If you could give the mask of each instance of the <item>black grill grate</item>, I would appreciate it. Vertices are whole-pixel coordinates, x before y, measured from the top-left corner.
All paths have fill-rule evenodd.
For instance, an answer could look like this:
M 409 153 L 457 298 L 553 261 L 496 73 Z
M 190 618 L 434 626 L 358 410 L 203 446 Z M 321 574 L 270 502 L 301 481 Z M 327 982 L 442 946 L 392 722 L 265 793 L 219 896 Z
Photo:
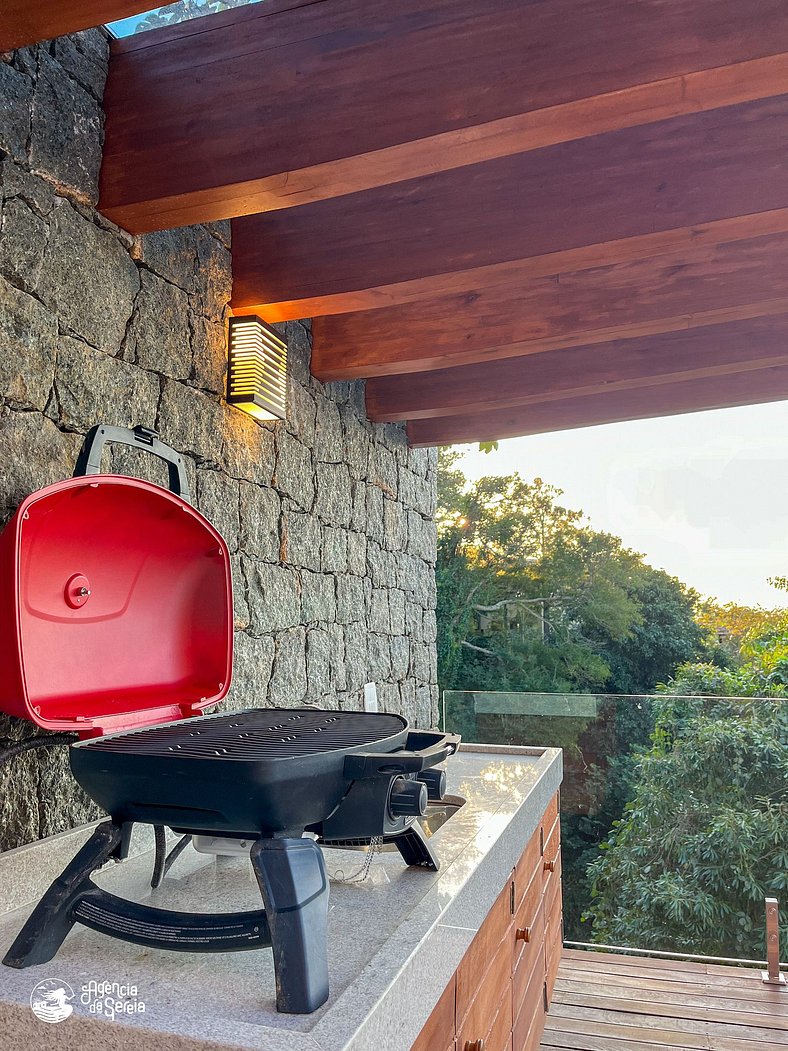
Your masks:
M 263 709 L 211 716 L 203 716 L 95 739 L 80 746 L 105 751 L 139 755 L 256 760 L 304 756 L 378 743 L 405 731 L 408 723 L 399 715 L 376 713 L 279 709 Z

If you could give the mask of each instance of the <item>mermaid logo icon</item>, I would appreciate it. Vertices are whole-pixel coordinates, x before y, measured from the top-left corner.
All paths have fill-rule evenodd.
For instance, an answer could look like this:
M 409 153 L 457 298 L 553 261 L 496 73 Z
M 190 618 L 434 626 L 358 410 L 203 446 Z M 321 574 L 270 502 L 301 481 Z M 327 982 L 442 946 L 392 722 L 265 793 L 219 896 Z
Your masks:
M 48 1023 L 58 1023 L 63 1021 L 71 1015 L 74 1009 L 70 1001 L 75 998 L 73 991 L 68 984 L 58 979 L 44 979 L 33 988 L 30 999 L 31 1008 L 38 1019 Z

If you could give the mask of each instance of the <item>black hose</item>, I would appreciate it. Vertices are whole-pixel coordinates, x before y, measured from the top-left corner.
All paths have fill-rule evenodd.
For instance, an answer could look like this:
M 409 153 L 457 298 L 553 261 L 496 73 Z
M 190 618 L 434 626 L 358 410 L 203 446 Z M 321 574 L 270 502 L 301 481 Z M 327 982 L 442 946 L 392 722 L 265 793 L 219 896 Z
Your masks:
M 153 874 L 151 880 L 151 887 L 154 889 L 159 887 L 162 881 L 165 872 L 166 856 L 166 841 L 165 826 L 157 824 L 153 826 L 154 830 L 154 837 L 155 853 Z
M 167 858 L 164 867 L 164 874 L 166 875 L 172 865 L 177 859 L 183 851 L 190 843 L 192 839 L 191 835 L 188 834 L 183 836 L 173 848 Z
M 0 751 L 0 763 L 5 762 L 24 752 L 52 747 L 62 744 L 69 744 L 79 740 L 79 736 L 73 733 L 59 732 L 29 738 L 7 746 Z

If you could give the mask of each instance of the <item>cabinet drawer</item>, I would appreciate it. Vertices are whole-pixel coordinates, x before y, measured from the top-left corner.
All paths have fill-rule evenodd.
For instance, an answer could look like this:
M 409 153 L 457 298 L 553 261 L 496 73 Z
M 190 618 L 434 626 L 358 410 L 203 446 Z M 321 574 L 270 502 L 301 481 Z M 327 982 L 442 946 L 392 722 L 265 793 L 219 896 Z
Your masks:
M 484 1043 L 484 1051 L 508 1051 L 512 1030 L 512 984 L 511 979 L 506 983 L 506 990 L 503 998 L 500 1003 L 494 1020 Z
M 531 928 L 531 936 L 529 942 L 524 945 L 516 966 L 513 977 L 513 1012 L 517 1015 L 526 996 L 534 972 L 538 972 L 540 979 L 543 979 L 545 968 L 545 909 L 543 901 L 539 907 Z
M 508 943 L 508 932 L 512 922 L 511 907 L 511 880 L 506 885 L 479 929 L 457 970 L 456 1013 L 458 1029 L 469 1009 L 487 969 L 502 943 Z M 499 985 L 498 994 L 494 1000 L 492 1006 L 498 1002 L 502 986 Z
M 490 1029 L 491 1022 L 495 1017 L 496 1009 L 501 1000 L 501 991 L 511 984 L 511 950 L 507 940 L 498 947 L 497 952 L 480 983 L 464 1020 L 460 1024 L 458 1016 L 457 1036 L 459 1049 L 464 1049 L 467 1043 L 471 1044 L 480 1039 L 484 1039 Z
M 541 858 L 538 858 L 537 867 L 532 874 L 532 879 L 516 911 L 511 935 L 513 942 L 513 971 L 515 971 L 524 953 L 530 950 L 538 939 L 538 934 L 534 928 L 540 904 L 542 900 L 543 880 L 541 872 Z
M 525 1051 L 526 1047 L 538 1047 L 544 1025 L 545 1007 L 545 983 L 543 960 L 542 956 L 542 966 L 535 967 L 531 973 L 519 1006 L 515 1000 L 515 1019 L 513 1027 L 513 1047 L 519 1051 Z M 533 1041 L 535 1034 L 537 1038 L 532 1046 L 528 1041 Z
M 454 1047 L 455 1023 L 456 976 L 453 976 L 421 1032 L 412 1046 L 411 1051 L 433 1051 L 437 1048 L 445 1047 L 452 1051 Z
M 560 793 L 556 793 L 548 805 L 542 819 L 542 827 L 545 839 L 546 839 L 559 815 L 560 805 Z
M 527 845 L 515 868 L 514 878 L 515 886 L 515 910 L 516 912 L 525 894 L 529 889 L 534 873 L 541 865 L 541 839 L 542 835 L 540 826 L 536 830 Z

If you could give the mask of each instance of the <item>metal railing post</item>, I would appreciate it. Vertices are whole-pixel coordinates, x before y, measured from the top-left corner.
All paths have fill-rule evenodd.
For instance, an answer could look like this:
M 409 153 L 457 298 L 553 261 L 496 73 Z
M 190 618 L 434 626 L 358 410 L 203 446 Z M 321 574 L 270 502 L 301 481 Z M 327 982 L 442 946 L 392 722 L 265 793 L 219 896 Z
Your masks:
M 786 978 L 780 973 L 779 954 L 779 917 L 778 900 L 774 898 L 765 898 L 766 912 L 766 948 L 767 970 L 762 972 L 762 979 L 765 984 L 786 987 Z

